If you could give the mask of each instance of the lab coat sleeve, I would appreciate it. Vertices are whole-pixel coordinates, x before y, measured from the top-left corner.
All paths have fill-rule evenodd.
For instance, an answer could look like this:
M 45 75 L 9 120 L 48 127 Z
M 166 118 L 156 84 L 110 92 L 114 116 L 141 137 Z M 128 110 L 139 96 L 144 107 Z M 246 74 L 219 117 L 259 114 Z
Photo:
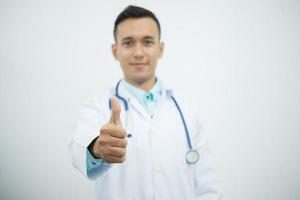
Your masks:
M 79 118 L 74 129 L 74 131 L 69 143 L 68 148 L 69 153 L 71 160 L 73 166 L 78 170 L 85 176 L 91 180 L 93 180 L 104 174 L 110 168 L 110 164 L 103 162 L 101 166 L 98 167 L 91 170 L 87 170 L 87 148 L 90 143 L 99 135 L 100 128 L 107 122 L 107 117 L 104 110 L 104 102 L 101 102 L 100 98 L 94 98 L 82 107 L 79 113 Z
M 199 161 L 195 165 L 195 184 L 196 200 L 219 200 L 223 199 L 221 190 L 218 178 L 217 178 L 211 153 L 208 146 L 207 140 L 205 136 L 205 131 L 203 131 L 202 123 L 200 117 L 195 117 L 196 123 L 194 139 L 191 141 L 195 141 L 194 147 L 198 150 L 200 157 Z

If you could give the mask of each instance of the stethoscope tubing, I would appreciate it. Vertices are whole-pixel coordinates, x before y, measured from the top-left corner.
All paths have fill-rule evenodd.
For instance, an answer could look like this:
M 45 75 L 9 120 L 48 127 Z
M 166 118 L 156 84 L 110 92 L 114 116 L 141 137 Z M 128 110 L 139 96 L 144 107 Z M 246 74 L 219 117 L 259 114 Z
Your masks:
M 183 114 L 180 107 L 175 99 L 173 95 L 170 94 L 169 96 L 173 101 L 175 105 L 176 106 L 179 113 L 181 117 L 183 125 L 184 125 L 185 132 L 188 144 L 190 151 L 192 148 L 192 146 L 189 134 L 188 128 Z
M 167 94 L 173 101 L 179 113 L 182 120 L 182 122 L 184 126 L 186 136 L 189 149 L 191 150 L 193 149 L 192 146 L 189 134 L 189 131 L 183 114 L 181 109 L 171 91 L 169 92 L 167 92 Z M 119 80 L 115 88 L 115 96 L 123 102 L 125 109 L 126 112 L 130 110 L 129 109 L 128 102 L 127 103 L 126 99 L 119 95 L 119 87 L 121 80 Z M 112 105 L 111 104 L 111 98 L 109 101 L 109 107 L 111 110 Z
M 125 109 L 126 113 L 129 109 L 129 108 L 127 100 L 123 98 L 123 97 L 119 95 L 119 87 L 121 80 L 119 80 L 115 88 L 115 96 L 123 102 Z M 111 109 L 112 107 L 111 102 L 111 98 L 109 101 L 109 108 Z

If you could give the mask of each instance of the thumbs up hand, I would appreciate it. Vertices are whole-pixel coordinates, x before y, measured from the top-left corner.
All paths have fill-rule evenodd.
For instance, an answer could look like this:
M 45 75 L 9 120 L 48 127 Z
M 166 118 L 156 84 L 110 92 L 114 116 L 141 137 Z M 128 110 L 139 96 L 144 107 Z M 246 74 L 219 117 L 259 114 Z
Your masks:
M 117 98 L 114 95 L 111 99 L 111 106 L 112 104 L 111 113 L 111 117 L 108 123 L 103 126 L 100 130 L 100 135 L 96 140 L 92 148 L 92 153 L 95 157 L 100 158 L 109 163 L 121 163 L 125 161 L 126 157 L 126 145 L 127 147 L 126 131 L 122 127 L 120 118 L 121 106 Z

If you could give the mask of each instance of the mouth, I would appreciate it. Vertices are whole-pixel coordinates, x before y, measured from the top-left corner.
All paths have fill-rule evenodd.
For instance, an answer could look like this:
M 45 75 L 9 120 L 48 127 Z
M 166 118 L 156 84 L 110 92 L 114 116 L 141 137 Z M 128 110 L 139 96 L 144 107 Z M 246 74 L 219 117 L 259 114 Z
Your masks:
M 132 66 L 137 70 L 141 70 L 145 68 L 148 64 L 149 63 L 141 62 L 138 62 L 134 63 L 130 63 L 131 67 Z

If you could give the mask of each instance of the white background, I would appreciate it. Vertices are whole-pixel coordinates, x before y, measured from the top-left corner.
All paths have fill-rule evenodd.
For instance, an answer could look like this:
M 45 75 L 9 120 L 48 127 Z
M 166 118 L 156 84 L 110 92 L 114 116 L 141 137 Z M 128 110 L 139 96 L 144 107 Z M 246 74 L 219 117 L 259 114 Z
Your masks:
M 146 7 L 156 13 L 161 22 L 162 30 L 162 40 L 166 43 L 165 56 L 158 65 L 158 76 L 178 88 L 185 89 L 190 97 L 197 99 L 202 108 L 205 119 L 205 125 L 216 162 L 219 176 L 222 182 L 225 199 L 232 200 L 300 200 L 300 144 L 300 2 L 289 0 L 261 0 L 245 1 L 231 0 L 163 2 L 159 1 L 110 1 L 56 0 L 52 1 L 26 0 L 0 0 L 0 157 L 0 199 L 7 200 L 28 199 L 35 200 L 70 199 L 74 200 L 91 199 L 93 192 L 93 182 L 86 179 L 70 165 L 67 150 L 67 146 L 80 106 L 91 97 L 98 94 L 116 82 L 122 75 L 119 65 L 112 57 L 111 52 L 113 22 L 120 11 L 131 3 Z

